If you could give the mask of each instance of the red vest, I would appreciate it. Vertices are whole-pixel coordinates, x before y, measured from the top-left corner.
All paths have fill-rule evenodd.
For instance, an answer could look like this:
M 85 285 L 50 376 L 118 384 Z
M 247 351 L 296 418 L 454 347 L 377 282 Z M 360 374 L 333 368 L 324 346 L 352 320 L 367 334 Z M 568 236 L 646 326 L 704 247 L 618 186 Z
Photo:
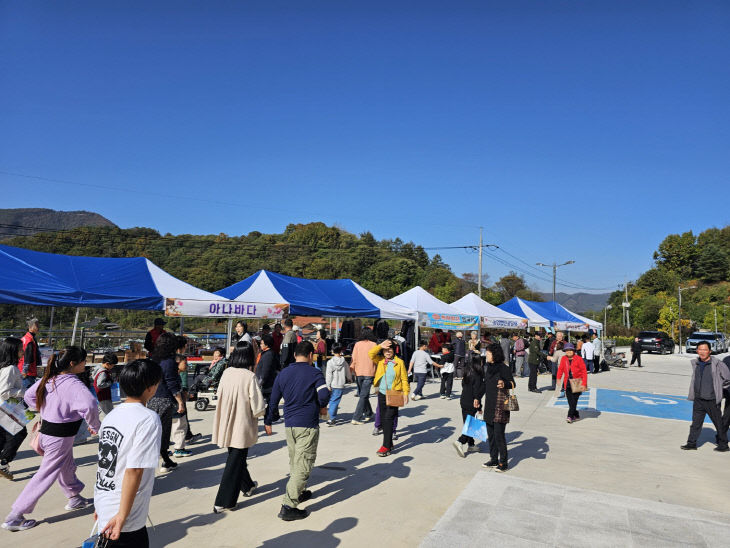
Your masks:
M 34 357 L 33 362 L 28 364 L 27 376 L 37 377 L 37 367 L 40 361 L 40 352 L 33 336 L 29 331 L 22 337 L 23 349 L 24 353 L 20 359 L 18 365 L 20 371 L 22 374 L 25 363 L 25 355 L 28 344 L 33 345 L 33 355 Z

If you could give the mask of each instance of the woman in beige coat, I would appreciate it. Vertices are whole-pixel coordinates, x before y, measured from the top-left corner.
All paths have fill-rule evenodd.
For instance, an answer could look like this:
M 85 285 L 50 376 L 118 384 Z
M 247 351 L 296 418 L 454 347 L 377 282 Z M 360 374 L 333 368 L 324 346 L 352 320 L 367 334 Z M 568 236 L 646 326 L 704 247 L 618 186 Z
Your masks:
M 237 503 L 239 491 L 247 498 L 254 493 L 257 483 L 252 480 L 247 467 L 248 448 L 256 443 L 258 436 L 258 418 L 265 413 L 266 404 L 253 372 L 249 370 L 255 364 L 253 348 L 248 342 L 239 342 L 236 349 L 231 355 L 228 366 L 221 378 L 218 389 L 218 397 L 213 427 L 212 441 L 222 448 L 228 448 L 228 457 L 214 505 L 214 512 L 218 513 L 234 508 Z

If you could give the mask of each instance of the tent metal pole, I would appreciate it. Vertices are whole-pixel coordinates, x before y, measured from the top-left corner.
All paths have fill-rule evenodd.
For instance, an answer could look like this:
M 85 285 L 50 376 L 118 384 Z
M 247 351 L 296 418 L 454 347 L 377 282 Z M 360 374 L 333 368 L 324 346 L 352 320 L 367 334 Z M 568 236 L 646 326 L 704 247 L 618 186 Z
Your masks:
M 339 342 L 339 330 L 340 332 L 339 323 L 339 317 L 336 317 L 335 320 L 335 341 L 338 342 Z
M 226 348 L 226 352 L 228 356 L 230 354 L 231 340 L 232 329 L 233 323 L 232 318 L 229 318 L 227 322 L 227 331 Z
M 74 323 L 73 328 L 71 341 L 70 345 L 72 346 L 75 345 L 76 335 L 79 319 L 80 311 L 80 307 L 77 307 L 76 310 Z
M 55 308 L 53 305 L 51 308 L 51 312 L 49 324 L 48 339 L 48 343 L 50 347 L 52 343 L 52 337 L 53 327 Z
M 184 317 L 181 317 L 180 320 L 180 336 L 182 336 L 184 332 Z

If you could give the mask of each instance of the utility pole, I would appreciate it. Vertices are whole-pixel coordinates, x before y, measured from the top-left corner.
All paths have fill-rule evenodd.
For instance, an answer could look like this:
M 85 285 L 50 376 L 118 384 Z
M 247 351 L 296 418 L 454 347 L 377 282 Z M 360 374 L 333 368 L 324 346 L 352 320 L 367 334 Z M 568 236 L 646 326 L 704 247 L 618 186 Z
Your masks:
M 717 332 L 717 308 L 718 307 L 714 306 L 714 317 L 715 328 L 714 330 L 716 334 Z
M 480 227 L 479 252 L 479 258 L 478 281 L 478 295 L 480 299 L 482 295 L 482 266 L 483 260 L 482 262 L 483 254 L 483 227 Z
M 612 305 L 611 304 L 607 304 L 604 308 L 604 332 L 603 337 L 604 335 L 604 341 L 607 336 L 608 336 L 607 329 L 607 310 L 612 309 Z
M 689 286 L 685 288 L 681 288 L 681 286 L 678 286 L 678 293 L 679 297 L 678 302 L 678 308 L 679 308 L 678 312 L 679 346 L 679 353 L 683 353 L 682 346 L 682 332 L 681 315 L 681 311 L 682 291 L 689 289 L 693 289 L 697 286 Z
M 550 267 L 552 268 L 553 274 L 552 299 L 554 302 L 556 299 L 556 276 L 557 268 L 563 266 L 573 264 L 576 262 L 573 260 L 571 260 L 561 264 L 556 264 L 554 261 L 551 265 L 549 264 L 545 264 L 540 262 L 536 263 L 537 266 Z
M 629 312 L 630 304 L 628 298 L 628 287 L 629 283 L 627 280 L 624 286 L 625 292 L 625 299 L 622 304 L 623 310 L 623 325 L 630 329 L 630 317 Z

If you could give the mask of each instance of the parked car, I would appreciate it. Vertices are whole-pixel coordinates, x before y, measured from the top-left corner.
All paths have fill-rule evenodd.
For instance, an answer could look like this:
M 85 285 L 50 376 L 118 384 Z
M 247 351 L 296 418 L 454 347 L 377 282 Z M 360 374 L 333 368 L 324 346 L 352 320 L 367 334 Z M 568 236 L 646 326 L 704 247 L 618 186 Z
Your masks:
M 695 332 L 686 340 L 686 350 L 688 353 L 692 352 L 696 352 L 696 347 L 699 342 L 706 341 L 710 343 L 712 353 L 722 353 L 727 351 L 728 347 L 728 341 L 723 333 L 709 332 Z
M 648 352 L 648 353 L 657 352 L 661 354 L 674 352 L 675 342 L 667 333 L 659 331 L 642 331 L 637 336 L 639 339 L 641 344 L 642 350 Z

